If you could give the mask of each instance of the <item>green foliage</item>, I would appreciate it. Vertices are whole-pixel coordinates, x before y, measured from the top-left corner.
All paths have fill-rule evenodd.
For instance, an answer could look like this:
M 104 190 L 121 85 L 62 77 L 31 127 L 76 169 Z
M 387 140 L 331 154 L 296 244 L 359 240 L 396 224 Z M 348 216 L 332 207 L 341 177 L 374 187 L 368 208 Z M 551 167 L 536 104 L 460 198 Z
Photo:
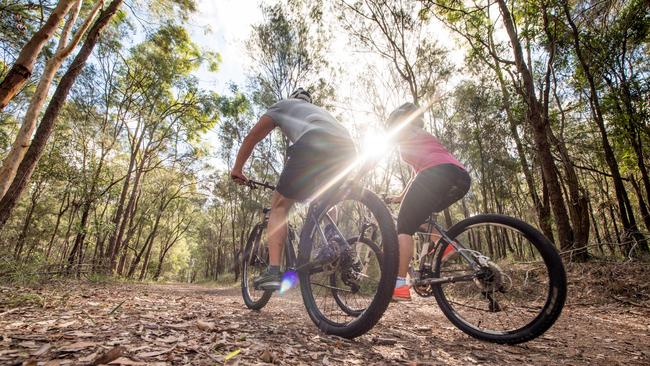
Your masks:
M 311 91 L 316 104 L 324 105 L 332 96 L 332 89 L 327 87 L 327 82 L 318 75 L 329 67 L 324 55 L 328 40 L 328 36 L 324 33 L 320 22 L 322 11 L 316 6 L 304 8 L 302 1 L 295 1 L 287 6 L 280 3 L 270 6 L 262 6 L 263 22 L 253 26 L 253 34 L 246 44 L 255 65 L 252 77 L 254 83 L 253 92 L 253 100 L 262 107 L 267 107 L 279 100 L 287 97 L 292 91 L 301 86 Z

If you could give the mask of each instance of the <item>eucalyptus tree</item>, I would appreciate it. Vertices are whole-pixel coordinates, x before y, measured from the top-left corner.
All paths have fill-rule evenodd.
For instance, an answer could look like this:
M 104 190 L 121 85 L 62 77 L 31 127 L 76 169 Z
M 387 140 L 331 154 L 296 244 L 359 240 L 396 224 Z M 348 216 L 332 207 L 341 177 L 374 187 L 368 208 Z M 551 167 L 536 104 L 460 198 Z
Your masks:
M 66 21 L 53 56 L 47 60 L 42 74 L 23 119 L 22 125 L 15 139 L 11 149 L 4 159 L 0 168 L 0 198 L 4 195 L 14 177 L 19 164 L 26 153 L 32 134 L 36 126 L 37 119 L 48 94 L 52 82 L 57 71 L 65 60 L 72 52 L 85 34 L 103 4 L 103 0 L 96 2 L 89 14 L 75 32 L 72 32 L 80 12 L 83 0 L 76 0 Z
M 603 103 L 603 90 L 606 86 L 617 96 L 608 100 L 613 104 L 613 119 L 621 124 L 633 149 L 646 191 L 646 199 L 650 198 L 650 181 L 648 177 L 641 136 L 644 116 L 637 112 L 637 108 L 643 105 L 643 91 L 639 90 L 639 81 L 648 75 L 647 64 L 640 63 L 638 72 L 635 60 L 644 56 L 644 52 L 647 48 L 648 30 L 650 26 L 650 10 L 644 1 L 634 1 L 627 3 L 614 2 L 612 5 L 618 9 L 618 14 L 611 14 L 605 10 L 603 15 L 586 12 L 582 19 L 577 19 L 580 12 L 584 11 L 586 4 L 579 1 L 573 10 L 567 1 L 561 1 L 561 8 L 568 24 L 577 66 L 581 73 L 581 78 L 577 81 L 585 87 L 593 120 L 598 128 L 605 159 L 613 181 L 621 221 L 626 232 L 639 243 L 644 250 L 650 250 L 644 237 L 638 230 L 634 210 L 624 182 L 619 161 L 612 145 L 606 119 L 607 110 Z M 642 206 L 642 215 L 646 217 L 646 226 L 650 226 L 647 209 Z M 634 98 L 631 92 L 634 88 L 642 92 Z M 578 28 L 577 20 L 581 21 L 580 27 L 584 30 Z
M 406 84 L 413 103 L 418 104 L 423 97 L 432 97 L 439 83 L 444 82 L 451 74 L 453 70 L 448 60 L 448 51 L 439 45 L 428 33 L 432 31 L 426 18 L 420 16 L 420 5 L 416 2 L 391 1 L 383 0 L 368 0 L 351 3 L 341 0 L 338 6 L 341 12 L 339 18 L 344 28 L 352 38 L 361 42 L 365 47 L 388 61 L 392 69 L 398 74 L 401 81 Z
M 163 164 L 164 160 L 157 158 L 158 154 L 167 150 L 170 142 L 180 143 L 184 141 L 191 142 L 195 136 L 211 127 L 216 119 L 216 113 L 214 96 L 198 89 L 196 80 L 190 74 L 204 62 L 214 62 L 214 55 L 203 55 L 198 47 L 191 41 L 187 32 L 182 27 L 169 24 L 162 27 L 147 40 L 134 48 L 131 52 L 131 58 L 126 61 L 121 78 L 124 84 L 123 97 L 130 106 L 128 112 L 121 116 L 121 121 L 128 133 L 128 140 L 130 152 L 129 163 L 119 200 L 112 221 L 115 228 L 109 239 L 106 255 L 108 262 L 106 269 L 111 271 L 115 269 L 116 259 L 122 248 L 122 242 L 139 196 L 140 184 L 147 172 Z
M 262 5 L 263 22 L 253 25 L 251 35 L 246 44 L 252 63 L 250 75 L 254 85 L 255 101 L 265 108 L 279 100 L 287 97 L 294 90 L 300 86 L 310 90 L 317 90 L 314 96 L 316 102 L 322 104 L 327 101 L 331 88 L 321 75 L 329 66 L 324 54 L 328 45 L 328 35 L 323 33 L 325 28 L 321 21 L 322 13 L 319 4 L 309 4 L 298 1 L 287 1 L 270 6 Z
M 552 128 L 554 100 L 550 96 L 550 91 L 555 89 L 554 71 L 557 61 L 557 22 L 550 24 L 547 3 L 522 3 L 511 9 L 503 1 L 489 2 L 477 1 L 466 3 L 455 1 L 422 1 L 426 5 L 424 15 L 433 14 L 464 40 L 468 44 L 470 60 L 481 62 L 491 69 L 500 86 L 503 107 L 508 121 L 510 134 L 514 140 L 519 162 L 538 216 L 540 226 L 548 236 L 553 237 L 550 226 L 546 202 L 547 196 L 551 206 L 560 247 L 567 250 L 575 250 L 584 260 L 589 236 L 588 201 L 573 165 L 573 158 L 569 153 L 564 142 L 564 136 L 556 136 Z M 525 136 L 521 137 L 520 126 L 532 136 L 533 150 L 532 161 L 540 166 L 542 178 L 538 185 L 531 169 L 524 142 Z M 565 175 L 558 171 L 553 154 L 557 151 L 560 155 Z M 499 39 L 496 35 L 506 33 L 508 44 Z M 564 200 L 563 181 L 567 183 L 568 191 Z M 525 107 L 523 115 L 517 112 L 519 104 Z M 561 101 L 556 100 L 556 108 L 562 109 Z M 493 16 L 497 11 L 500 15 L 499 20 Z M 526 125 L 521 125 L 520 119 L 527 121 Z M 541 184 L 542 196 L 538 195 Z M 570 203 L 567 211 L 566 201 Z M 498 29 L 506 32 L 497 33 Z
M 4 109 L 8 103 L 18 92 L 31 75 L 35 63 L 43 48 L 54 35 L 58 28 L 60 23 L 73 8 L 79 9 L 82 1 L 76 0 L 60 0 L 40 29 L 36 31 L 28 42 L 24 45 L 14 63 L 8 71 L 0 84 L 0 110 Z M 71 26 L 76 20 L 78 9 L 73 11 L 62 33 L 59 45 L 63 44 L 68 35 Z

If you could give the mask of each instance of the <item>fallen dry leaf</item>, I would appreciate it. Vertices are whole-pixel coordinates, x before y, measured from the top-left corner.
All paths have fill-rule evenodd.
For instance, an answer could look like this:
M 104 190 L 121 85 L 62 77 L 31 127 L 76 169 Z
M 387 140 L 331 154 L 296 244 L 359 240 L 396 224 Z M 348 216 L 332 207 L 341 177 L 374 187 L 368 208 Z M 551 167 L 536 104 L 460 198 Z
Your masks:
M 197 320 L 196 324 L 199 329 L 205 331 L 210 331 L 215 329 L 215 324 L 211 322 L 206 322 L 201 320 Z
M 93 337 L 96 335 L 93 333 L 81 331 L 72 331 L 74 332 L 65 333 L 66 336 L 72 336 L 82 338 L 88 338 Z
M 47 343 L 49 344 L 43 344 L 38 350 L 31 353 L 31 355 L 35 357 L 39 357 L 44 354 L 48 352 L 51 348 L 52 347 L 51 344 Z
M 117 346 L 95 359 L 92 363 L 94 365 L 107 364 L 117 359 L 126 353 L 126 348 L 122 346 Z
M 142 362 L 134 361 L 128 358 L 124 357 L 120 357 L 108 363 L 110 365 L 123 365 L 132 366 L 147 365 L 147 363 L 146 362 Z
M 70 321 L 57 325 L 58 328 L 65 328 L 69 327 L 73 325 L 78 321 L 74 320 L 71 320 L 73 321 Z
M 67 352 L 76 352 L 96 345 L 96 343 L 92 342 L 77 342 L 65 346 L 60 349 L 60 351 Z
M 229 353 L 225 356 L 224 361 L 225 362 L 233 358 L 238 355 L 241 351 L 241 349 L 238 349 Z
M 172 351 L 175 347 L 171 347 L 171 348 L 163 350 L 155 351 L 148 352 L 142 353 L 137 354 L 137 357 L 140 358 L 146 358 L 153 357 L 168 353 Z
M 380 345 L 393 345 L 397 343 L 397 340 L 395 339 L 388 338 L 374 337 L 373 339 L 373 343 Z
M 88 363 L 92 363 L 92 361 L 96 359 L 100 354 L 101 353 L 97 351 L 79 358 L 79 362 L 86 364 Z
M 260 358 L 261 360 L 267 363 L 273 363 L 274 358 L 272 353 L 267 350 L 265 350 L 261 353 Z

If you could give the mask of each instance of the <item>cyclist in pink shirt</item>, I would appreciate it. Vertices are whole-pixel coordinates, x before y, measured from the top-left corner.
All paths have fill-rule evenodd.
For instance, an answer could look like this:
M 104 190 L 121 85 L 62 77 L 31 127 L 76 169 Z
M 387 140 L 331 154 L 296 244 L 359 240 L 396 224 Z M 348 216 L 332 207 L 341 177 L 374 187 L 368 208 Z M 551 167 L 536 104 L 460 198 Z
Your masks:
M 424 130 L 424 120 L 416 105 L 412 103 L 405 103 L 391 113 L 386 124 L 386 128 L 398 128 L 395 139 L 399 149 L 401 159 L 413 168 L 414 175 L 399 196 L 389 198 L 389 202 L 396 203 L 401 203 L 397 221 L 397 228 L 400 250 L 398 277 L 393 297 L 396 300 L 410 300 L 410 287 L 406 279 L 409 264 L 413 250 L 413 235 L 433 212 L 440 212 L 464 196 L 469 190 L 471 179 L 464 167 L 435 137 Z

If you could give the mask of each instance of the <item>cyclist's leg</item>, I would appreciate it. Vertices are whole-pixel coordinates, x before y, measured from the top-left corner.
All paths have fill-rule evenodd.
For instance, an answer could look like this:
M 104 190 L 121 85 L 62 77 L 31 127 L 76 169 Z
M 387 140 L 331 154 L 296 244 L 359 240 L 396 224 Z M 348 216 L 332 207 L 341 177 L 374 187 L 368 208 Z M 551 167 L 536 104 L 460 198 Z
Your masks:
M 286 197 L 276 190 L 273 195 L 271 209 L 269 217 L 268 229 L 269 266 L 267 270 L 254 279 L 253 283 L 256 288 L 267 290 L 276 290 L 280 288 L 281 280 L 280 264 L 281 264 L 282 251 L 287 238 L 287 220 L 290 209 L 295 201 Z
M 273 194 L 268 226 L 269 265 L 274 266 L 279 266 L 281 261 L 282 251 L 287 238 L 287 221 L 289 212 L 295 200 L 285 197 L 280 193 L 276 191 Z
M 430 204 L 424 200 L 430 195 L 427 191 L 428 186 L 426 177 L 420 173 L 415 178 L 401 203 L 397 221 L 397 228 L 399 247 L 399 263 L 397 280 L 393 296 L 393 300 L 410 300 L 410 296 L 409 287 L 406 278 L 413 251 L 413 236 L 420 226 L 431 213 Z
M 413 241 L 412 236 L 423 222 L 424 223 L 431 213 L 441 211 L 463 196 L 469 188 L 469 177 L 465 171 L 460 168 L 450 165 L 443 165 L 430 168 L 418 173 L 405 196 L 400 207 L 397 223 L 398 236 L 400 247 L 400 265 L 398 273 L 398 281 L 406 275 L 413 248 Z
M 309 162 L 302 153 L 303 144 L 297 143 L 290 148 L 288 155 L 288 159 L 283 170 L 280 175 L 276 190 L 273 194 L 268 226 L 269 266 L 266 271 L 254 280 L 254 287 L 266 290 L 276 290 L 280 288 L 281 276 L 279 265 L 280 266 L 283 248 L 287 238 L 287 221 L 290 209 L 295 202 L 304 200 L 307 196 L 305 194 L 305 188 L 303 184 L 306 168 L 309 164 Z

